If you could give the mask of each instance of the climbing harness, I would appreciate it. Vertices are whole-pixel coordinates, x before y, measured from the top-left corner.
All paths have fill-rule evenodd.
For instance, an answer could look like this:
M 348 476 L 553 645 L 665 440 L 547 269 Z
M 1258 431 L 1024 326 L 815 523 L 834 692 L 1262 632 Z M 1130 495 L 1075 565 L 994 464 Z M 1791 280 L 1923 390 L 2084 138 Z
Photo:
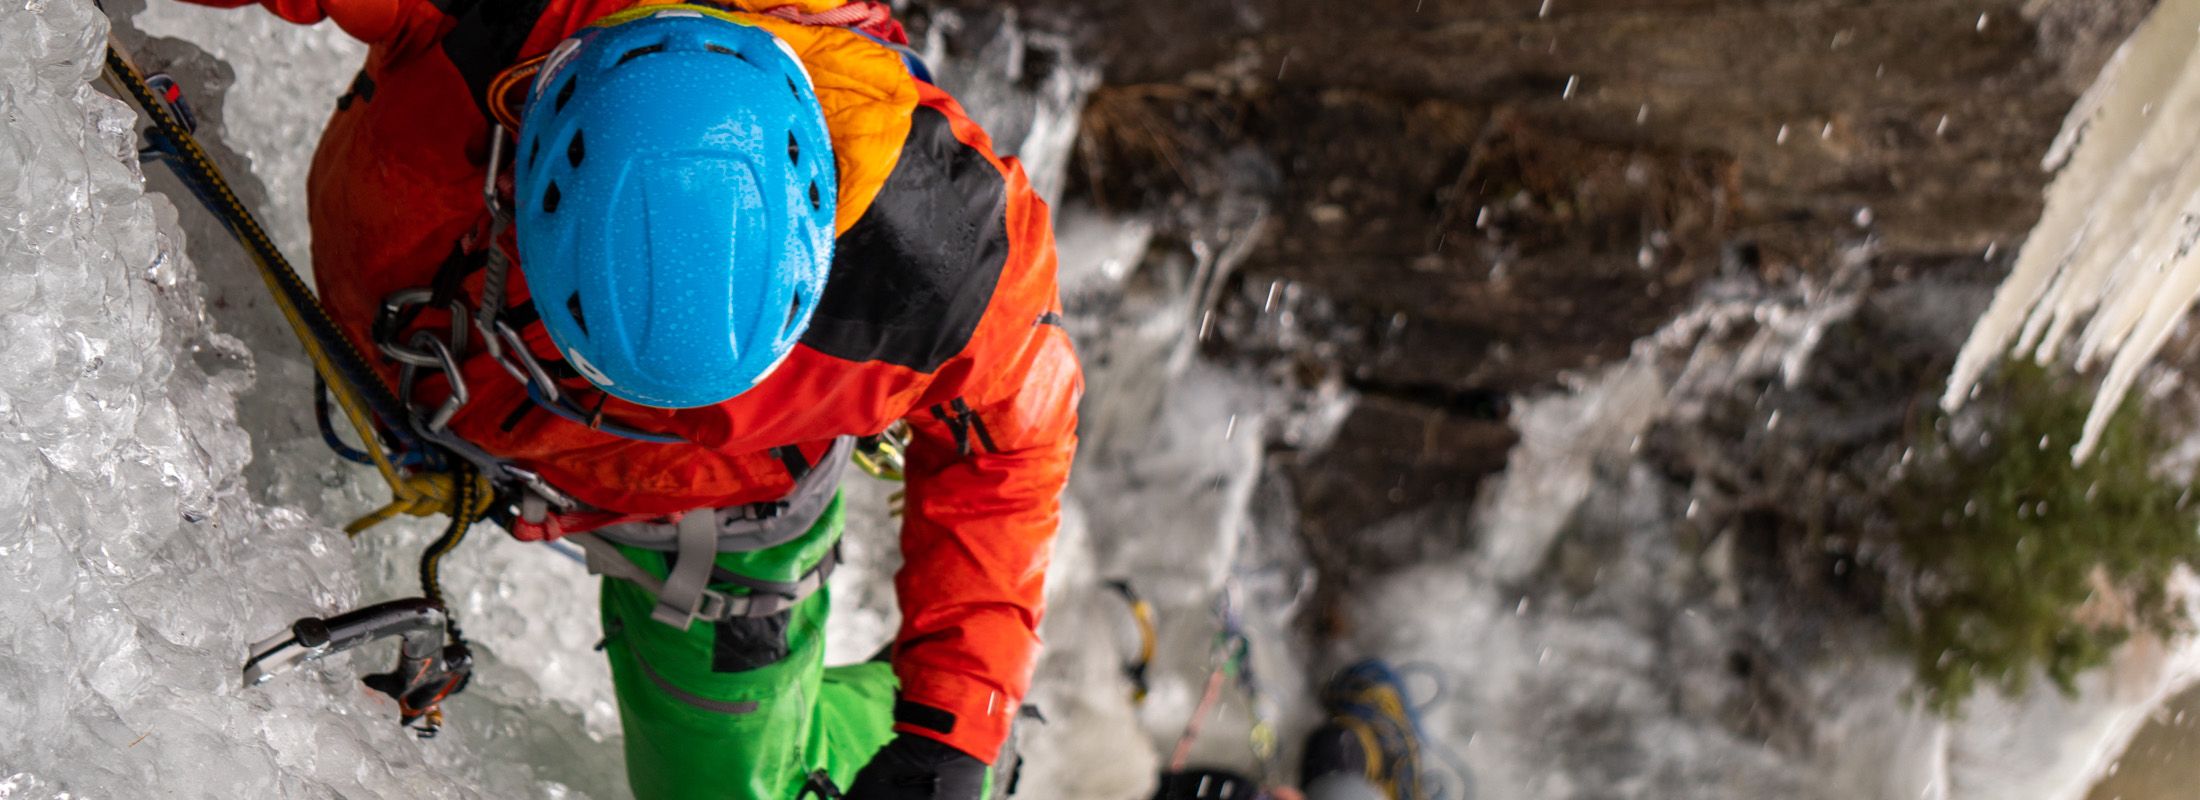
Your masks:
M 770 617 L 787 611 L 825 585 L 840 561 L 839 542 L 834 543 L 817 565 L 793 582 L 767 581 L 713 568 L 711 538 L 715 533 L 707 524 L 695 526 L 700 543 L 691 547 L 686 541 L 688 525 L 683 524 L 682 554 L 666 577 L 661 580 L 618 551 L 614 544 L 595 534 L 573 534 L 564 540 L 583 548 L 589 572 L 636 584 L 659 599 L 651 618 L 682 630 L 695 621 L 722 622 L 743 618 Z M 710 582 L 736 584 L 749 590 L 747 594 L 734 595 L 708 588 Z M 702 514 L 691 514 L 688 518 L 708 518 Z

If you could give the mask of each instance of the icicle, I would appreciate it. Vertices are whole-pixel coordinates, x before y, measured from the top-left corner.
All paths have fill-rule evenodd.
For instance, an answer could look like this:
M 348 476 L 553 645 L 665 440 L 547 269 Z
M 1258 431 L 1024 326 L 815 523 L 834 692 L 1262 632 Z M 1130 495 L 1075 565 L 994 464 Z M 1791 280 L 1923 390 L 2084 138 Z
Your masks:
M 2081 367 L 2103 360 L 2111 361 L 2084 438 L 2072 452 L 2080 460 L 2092 452 L 2109 415 L 2200 293 L 2200 260 L 2191 253 L 2200 202 L 2200 146 L 2190 134 L 2200 108 L 2200 0 L 2170 0 L 2161 4 L 2112 58 L 2099 81 L 2079 99 L 2042 164 L 2061 171 L 2050 186 L 2043 214 L 1959 357 L 1940 405 L 1950 411 L 1962 406 L 1988 368 L 2002 356 L 2056 360 L 2065 344 L 2074 344 Z

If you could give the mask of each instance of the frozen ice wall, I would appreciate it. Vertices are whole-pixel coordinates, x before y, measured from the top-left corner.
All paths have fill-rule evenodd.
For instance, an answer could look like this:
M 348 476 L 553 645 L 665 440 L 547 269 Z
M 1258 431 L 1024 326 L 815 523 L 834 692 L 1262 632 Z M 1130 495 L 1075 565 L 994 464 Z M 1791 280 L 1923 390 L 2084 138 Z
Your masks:
M 2043 167 L 2061 170 L 2049 188 L 2045 212 L 2021 250 L 2016 265 L 1964 349 L 1942 403 L 1953 410 L 1971 395 L 1985 371 L 2010 349 L 2050 362 L 2073 340 L 2081 369 L 2107 360 L 2108 369 L 2075 456 L 2085 458 L 2141 371 L 2183 321 L 2200 288 L 2200 139 L 2191 136 L 2200 103 L 2200 0 L 2164 0 L 2124 45 L 2071 112 Z
M 107 22 L 89 2 L 56 0 L 0 8 L 0 107 L 10 122 L 0 137 L 0 320 L 0 359 L 0 573 L 0 764 L 0 794 L 7 796 L 299 796 L 412 797 L 555 794 L 564 790 L 528 765 L 439 757 L 388 722 L 389 707 L 365 699 L 349 665 L 303 672 L 257 691 L 241 689 L 237 669 L 244 645 L 300 617 L 356 602 L 362 595 L 342 533 L 297 511 L 258 503 L 240 479 L 251 445 L 238 423 L 236 395 L 254 382 L 254 354 L 213 325 L 171 205 L 141 188 L 133 113 L 89 85 L 99 71 Z M 484 719 L 505 719 L 463 731 L 446 752 L 491 750 L 534 729 L 559 736 L 577 733 L 578 714 L 536 714 L 528 704 L 503 705 L 490 695 L 479 702 Z

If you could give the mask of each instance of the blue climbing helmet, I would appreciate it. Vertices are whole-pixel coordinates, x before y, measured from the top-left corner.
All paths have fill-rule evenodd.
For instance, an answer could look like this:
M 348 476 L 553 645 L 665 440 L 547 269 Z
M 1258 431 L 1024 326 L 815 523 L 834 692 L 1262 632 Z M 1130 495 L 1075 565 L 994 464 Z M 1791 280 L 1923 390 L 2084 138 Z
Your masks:
M 528 94 L 516 141 L 514 211 L 520 262 L 544 326 L 566 360 L 602 391 L 652 408 L 689 408 L 722 402 L 755 386 L 790 353 L 805 329 L 826 283 L 834 239 L 836 179 L 825 121 L 808 74 L 790 47 L 773 35 L 716 9 L 676 4 L 639 8 L 607 17 L 561 43 L 546 59 Z

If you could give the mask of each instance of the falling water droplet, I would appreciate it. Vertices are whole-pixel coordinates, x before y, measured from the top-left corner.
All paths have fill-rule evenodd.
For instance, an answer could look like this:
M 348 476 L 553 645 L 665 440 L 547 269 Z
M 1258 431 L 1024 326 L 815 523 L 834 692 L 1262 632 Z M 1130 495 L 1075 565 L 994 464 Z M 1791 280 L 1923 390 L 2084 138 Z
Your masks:
M 1234 414 L 1229 416 L 1224 433 L 1224 439 L 1227 441 L 1234 439 L 1234 434 L 1238 419 L 1238 415 Z
M 1949 115 L 1943 114 L 1940 118 L 1935 129 L 1935 136 L 1944 136 L 1950 125 L 1950 119 Z
M 1783 145 L 1787 142 L 1790 134 L 1790 126 L 1783 124 L 1779 129 L 1776 135 L 1776 144 Z
M 1562 93 L 1562 99 L 1569 99 L 1574 95 L 1578 82 L 1578 75 L 1570 75 Z
M 1283 283 L 1280 279 L 1271 282 L 1266 298 L 1264 302 L 1263 313 L 1269 313 L 1273 311 L 1282 288 Z
M 1538 18 L 1547 18 L 1551 11 L 1553 6 L 1554 0 L 1543 0 L 1537 14 Z
M 1978 32 L 1984 32 L 1988 27 L 1990 15 L 1983 12 L 1977 19 L 1975 29 Z
M 1650 111 L 1648 104 L 1643 104 L 1638 107 L 1638 111 L 1634 122 L 1639 126 L 1647 123 Z

